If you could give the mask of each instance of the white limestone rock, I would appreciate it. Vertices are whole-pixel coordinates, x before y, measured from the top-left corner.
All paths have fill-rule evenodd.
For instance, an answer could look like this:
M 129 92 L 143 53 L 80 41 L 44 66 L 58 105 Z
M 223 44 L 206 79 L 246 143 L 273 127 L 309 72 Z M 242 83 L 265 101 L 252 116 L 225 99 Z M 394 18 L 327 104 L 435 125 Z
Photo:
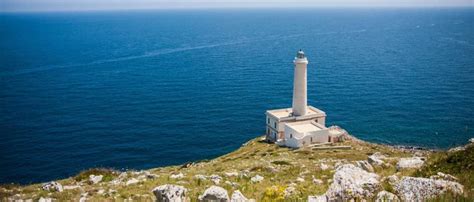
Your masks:
M 194 178 L 202 181 L 207 180 L 207 176 L 200 174 L 198 174 L 194 176 Z
M 344 164 L 337 168 L 333 178 L 333 182 L 325 194 L 330 201 L 336 200 L 338 201 L 343 200 L 343 201 L 347 200 L 364 198 L 368 198 L 373 196 L 375 191 L 380 188 L 379 177 L 377 174 L 367 172 L 358 167 L 357 167 L 352 164 Z
M 227 172 L 224 174 L 228 177 L 237 177 L 239 174 L 236 172 Z
M 305 179 L 301 177 L 298 177 L 296 180 L 296 181 L 301 183 L 305 181 Z
M 321 170 L 324 170 L 322 171 L 330 169 L 330 166 L 324 163 L 321 163 L 320 166 Z
M 361 168 L 368 172 L 374 172 L 374 169 L 371 164 L 367 161 L 356 161 L 356 165 Z
M 214 185 L 206 189 L 204 193 L 198 197 L 198 200 L 202 202 L 227 202 L 230 200 L 227 191 L 223 188 L 218 186 L 214 186 Z
M 67 185 L 63 186 L 64 191 L 65 190 L 70 190 L 83 188 L 81 186 L 77 185 Z
M 285 197 L 289 197 L 297 193 L 295 192 L 297 191 L 295 187 L 293 186 L 288 186 L 284 191 L 284 195 Z
M 186 195 L 187 189 L 182 186 L 167 184 L 156 187 L 152 191 L 155 196 L 157 202 L 183 202 L 187 201 L 186 199 Z
M 469 143 L 474 143 L 474 138 L 470 138 L 469 141 Z
M 368 162 L 373 165 L 381 166 L 385 164 L 386 163 L 382 160 L 386 158 L 387 157 L 383 155 L 379 152 L 377 152 L 369 156 L 368 157 Z
M 382 191 L 378 193 L 376 198 L 376 202 L 396 202 L 400 201 L 398 197 L 394 194 L 390 192 L 384 191 Z
M 316 177 L 312 176 L 312 182 L 317 185 L 320 185 L 324 183 L 323 180 L 315 178 Z
M 437 175 L 432 176 L 429 178 L 434 179 L 441 179 L 449 181 L 458 181 L 458 178 L 455 177 L 449 174 L 441 173 L 443 172 L 438 172 Z
M 251 178 L 251 182 L 256 183 L 257 183 L 263 180 L 265 178 L 261 176 L 257 174 L 257 175 Z
M 183 173 L 180 173 L 176 174 L 171 174 L 170 177 L 172 179 L 180 179 L 184 177 L 184 174 Z
M 46 183 L 42 185 L 42 189 L 48 191 L 53 191 L 62 192 L 64 190 L 62 185 L 60 183 L 53 181 Z
M 251 199 L 247 199 L 239 190 L 235 190 L 237 191 L 234 191 L 231 197 L 230 201 L 233 202 L 251 202 L 256 200 Z
M 214 174 L 210 176 L 210 179 L 214 184 L 218 185 L 222 179 L 223 178 L 218 175 Z
M 308 202 L 328 202 L 328 199 L 326 195 L 321 195 L 317 196 L 308 196 Z
M 402 201 L 423 201 L 427 199 L 435 197 L 449 191 L 455 194 L 463 194 L 463 187 L 460 183 L 450 181 L 442 180 L 438 180 L 426 178 L 403 177 L 394 187 L 400 197 Z
M 387 177 L 386 178 L 387 182 L 391 185 L 393 186 L 397 183 L 398 183 L 400 179 L 399 179 L 397 175 L 391 175 Z
M 93 184 L 96 184 L 102 181 L 103 177 L 103 175 L 90 175 L 89 178 L 89 182 Z
M 397 170 L 399 170 L 411 168 L 419 168 L 423 166 L 424 162 L 423 158 L 419 157 L 413 157 L 409 158 L 401 158 L 398 162 L 396 166 Z
M 51 202 L 54 200 L 51 198 L 45 198 L 41 197 L 38 201 L 39 202 Z
M 139 183 L 139 180 L 135 178 L 133 178 L 129 179 L 126 183 L 126 187 L 127 186 L 134 184 Z

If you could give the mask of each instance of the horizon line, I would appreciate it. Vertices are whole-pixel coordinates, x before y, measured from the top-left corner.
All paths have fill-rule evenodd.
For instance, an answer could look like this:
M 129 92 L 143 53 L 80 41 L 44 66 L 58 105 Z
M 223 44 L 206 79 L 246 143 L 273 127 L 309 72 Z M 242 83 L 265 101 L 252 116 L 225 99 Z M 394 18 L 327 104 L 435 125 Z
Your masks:
M 463 8 L 470 9 L 474 8 L 474 4 L 472 5 L 346 5 L 342 6 L 338 5 L 323 5 L 299 6 L 278 5 L 272 6 L 204 6 L 172 7 L 151 7 L 121 8 L 86 8 L 82 9 L 78 8 L 66 9 L 20 9 L 4 10 L 0 10 L 0 13 L 50 13 L 59 12 L 57 13 L 66 12 L 81 12 L 110 11 L 152 11 L 154 10 L 159 11 L 194 10 L 255 10 L 260 9 L 264 10 L 269 9 L 301 9 L 305 10 L 312 9 L 362 9 L 366 8 L 385 9 L 417 9 L 424 8 L 428 9 L 441 8 L 439 9 L 448 8 Z

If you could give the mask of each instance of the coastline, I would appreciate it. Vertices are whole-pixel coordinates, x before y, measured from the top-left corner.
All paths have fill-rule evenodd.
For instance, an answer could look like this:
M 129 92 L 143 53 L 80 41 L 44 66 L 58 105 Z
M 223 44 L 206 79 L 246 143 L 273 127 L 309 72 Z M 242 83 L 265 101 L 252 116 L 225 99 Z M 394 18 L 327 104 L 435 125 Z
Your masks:
M 182 165 L 160 167 L 139 171 L 132 170 L 123 172 L 106 169 L 92 169 L 84 171 L 75 176 L 58 180 L 53 183 L 41 183 L 21 186 L 17 185 L 0 185 L 0 199 L 7 201 L 51 199 L 52 201 L 75 200 L 89 201 L 118 200 L 127 200 L 152 201 L 156 198 L 151 190 L 161 185 L 174 185 L 184 187 L 187 191 L 186 197 L 190 200 L 195 200 L 205 192 L 208 187 L 219 186 L 231 193 L 237 191 L 247 197 L 258 201 L 273 200 L 306 200 L 314 196 L 327 195 L 334 183 L 334 178 L 342 167 L 349 165 L 355 165 L 366 172 L 376 175 L 379 182 L 377 191 L 382 190 L 394 192 L 403 198 L 403 193 L 396 189 L 397 184 L 392 184 L 386 181 L 394 176 L 400 180 L 406 177 L 426 177 L 430 179 L 432 164 L 437 162 L 440 157 L 455 152 L 464 152 L 464 150 L 454 149 L 444 151 L 420 148 L 387 145 L 367 142 L 351 136 L 350 140 L 340 143 L 331 143 L 332 148 L 311 148 L 291 149 L 264 142 L 261 136 L 245 143 L 238 149 L 232 152 L 213 159 L 187 163 Z M 455 194 L 456 197 L 466 197 L 471 200 L 474 196 L 473 183 L 455 174 L 445 173 L 455 178 L 465 187 L 462 195 Z M 405 168 L 399 168 L 401 159 L 421 159 L 422 164 L 410 165 Z M 441 193 L 440 197 L 452 197 L 449 191 Z M 371 199 L 375 199 L 377 192 L 369 195 Z M 464 149 L 474 147 L 471 142 Z M 343 145 L 346 149 L 336 149 Z

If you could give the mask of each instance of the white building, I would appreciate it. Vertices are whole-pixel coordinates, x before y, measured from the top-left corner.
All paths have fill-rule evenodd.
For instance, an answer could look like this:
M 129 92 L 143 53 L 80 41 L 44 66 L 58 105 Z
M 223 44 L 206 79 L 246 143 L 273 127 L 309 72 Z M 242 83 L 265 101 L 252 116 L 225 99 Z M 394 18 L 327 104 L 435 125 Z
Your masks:
M 296 148 L 313 144 L 338 141 L 340 137 L 345 131 L 336 127 L 326 128 L 325 123 L 326 114 L 323 111 L 311 106 L 307 106 L 307 67 L 308 61 L 304 54 L 304 51 L 299 50 L 294 60 L 294 78 L 293 99 L 292 108 L 269 110 L 266 113 L 267 120 L 266 139 L 271 142 L 275 142 L 278 144 Z

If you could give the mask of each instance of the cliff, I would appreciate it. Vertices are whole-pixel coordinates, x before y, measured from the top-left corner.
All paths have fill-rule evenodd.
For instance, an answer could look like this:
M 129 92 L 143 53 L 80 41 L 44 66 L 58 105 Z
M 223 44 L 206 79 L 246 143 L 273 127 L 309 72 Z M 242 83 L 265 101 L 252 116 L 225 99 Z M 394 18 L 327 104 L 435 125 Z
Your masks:
M 157 199 L 186 199 L 190 201 L 213 199 L 231 199 L 235 201 L 245 201 L 246 198 L 261 201 L 290 200 L 307 201 L 346 200 L 354 198 L 374 200 L 383 198 L 387 199 L 416 200 L 463 200 L 472 201 L 474 197 L 474 144 L 445 151 L 438 151 L 403 148 L 364 142 L 354 138 L 345 142 L 294 150 L 266 143 L 258 137 L 244 144 L 236 151 L 208 161 L 194 162 L 178 166 L 161 167 L 144 171 L 133 171 L 121 172 L 108 169 L 93 169 L 81 172 L 76 176 L 48 183 L 23 186 L 13 185 L 0 185 L 0 201 L 24 200 L 61 201 L 68 200 L 103 201 L 132 199 L 138 201 L 153 201 Z

